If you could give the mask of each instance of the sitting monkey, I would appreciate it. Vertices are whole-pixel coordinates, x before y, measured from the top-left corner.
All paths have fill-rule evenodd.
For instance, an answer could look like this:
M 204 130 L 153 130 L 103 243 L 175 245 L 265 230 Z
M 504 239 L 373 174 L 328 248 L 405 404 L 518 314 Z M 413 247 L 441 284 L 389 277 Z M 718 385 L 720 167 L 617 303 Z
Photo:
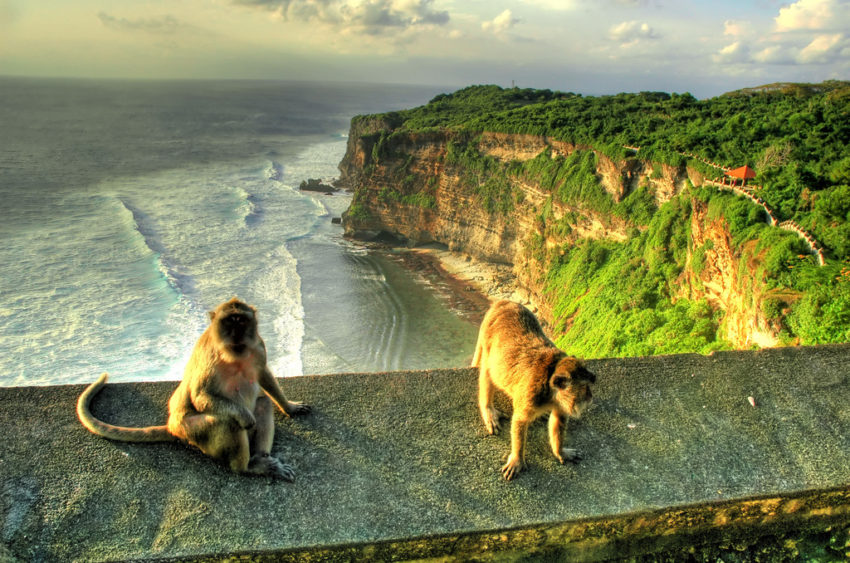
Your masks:
M 170 398 L 167 425 L 141 428 L 118 427 L 95 419 L 90 410 L 89 403 L 106 382 L 107 374 L 103 374 L 80 395 L 77 405 L 77 414 L 83 425 L 93 433 L 118 441 L 143 442 L 181 440 L 200 449 L 205 454 L 224 461 L 236 472 L 264 475 L 292 481 L 295 477 L 293 468 L 270 455 L 274 431 L 274 404 L 289 416 L 310 413 L 310 406 L 287 400 L 267 364 L 265 345 L 257 330 L 256 309 L 233 297 L 209 313 L 211 322 L 197 342 L 184 372 L 184 377 Z
M 592 401 L 590 383 L 595 383 L 595 375 L 587 370 L 577 358 L 568 356 L 556 347 L 544 333 L 536 317 L 524 306 L 505 300 L 493 303 L 482 321 L 472 365 L 479 368 L 479 409 L 487 430 L 491 435 L 499 432 L 502 413 L 493 406 L 494 389 L 499 388 L 511 398 L 513 407 L 511 422 L 511 453 L 501 471 L 506 481 L 515 477 L 525 466 L 525 445 L 528 426 L 537 418 L 546 413 L 550 414 L 548 427 L 551 449 L 560 462 L 581 460 L 577 450 L 562 447 L 561 432 L 568 416 L 579 418 Z

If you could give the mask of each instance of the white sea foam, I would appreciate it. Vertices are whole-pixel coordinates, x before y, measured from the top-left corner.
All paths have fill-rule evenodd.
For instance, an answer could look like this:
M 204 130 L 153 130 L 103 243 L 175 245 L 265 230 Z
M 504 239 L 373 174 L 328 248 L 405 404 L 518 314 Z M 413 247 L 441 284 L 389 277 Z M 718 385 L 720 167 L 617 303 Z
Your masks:
M 26 305 L 5 302 L 15 315 L 0 314 L 0 328 L 11 341 L 12 349 L 0 368 L 16 376 L 2 380 L 5 385 L 90 381 L 98 372 L 108 371 L 114 381 L 179 378 L 192 346 L 207 322 L 205 312 L 234 294 L 255 304 L 260 310 L 260 331 L 266 341 L 275 371 L 280 375 L 301 374 L 300 350 L 304 332 L 297 262 L 286 249 L 286 241 L 307 235 L 326 209 L 307 196 L 266 178 L 262 162 L 254 164 L 205 166 L 130 178 L 116 178 L 100 184 L 93 194 L 70 194 L 63 202 L 63 212 L 54 220 L 4 241 L 0 256 L 5 264 L 17 264 L 12 276 L 4 276 L 3 293 L 9 296 L 15 287 L 26 288 Z M 58 374 L 52 366 L 63 366 Z
M 284 168 L 282 164 L 275 161 L 271 161 L 266 169 L 266 177 L 271 180 L 279 181 L 283 178 L 284 172 Z

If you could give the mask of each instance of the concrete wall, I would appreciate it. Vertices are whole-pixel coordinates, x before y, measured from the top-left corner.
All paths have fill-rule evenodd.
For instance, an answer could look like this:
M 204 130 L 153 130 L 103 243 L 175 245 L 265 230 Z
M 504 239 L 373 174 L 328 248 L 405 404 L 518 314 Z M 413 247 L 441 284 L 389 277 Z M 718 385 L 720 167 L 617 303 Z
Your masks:
M 733 541 L 745 544 L 766 533 L 850 527 L 850 381 L 847 368 L 850 345 L 821 347 L 590 361 L 598 377 L 594 406 L 581 421 L 571 422 L 567 442 L 585 455 L 580 464 L 559 465 L 547 449 L 545 422 L 530 429 L 529 468 L 512 482 L 503 482 L 498 470 L 509 447 L 508 435 L 487 436 L 476 410 L 476 373 L 471 369 L 301 377 L 282 382 L 290 397 L 313 404 L 315 414 L 294 420 L 278 415 L 274 453 L 296 466 L 295 483 L 240 476 L 181 444 L 129 444 L 112 442 L 88 433 L 77 421 L 73 407 L 82 386 L 0 388 L 0 561 L 212 560 L 230 554 L 250 560 L 369 560 L 435 558 L 493 560 L 548 558 L 554 554 L 576 560 L 595 560 Z M 126 426 L 154 424 L 165 421 L 165 404 L 176 383 L 109 384 L 92 405 L 96 416 Z

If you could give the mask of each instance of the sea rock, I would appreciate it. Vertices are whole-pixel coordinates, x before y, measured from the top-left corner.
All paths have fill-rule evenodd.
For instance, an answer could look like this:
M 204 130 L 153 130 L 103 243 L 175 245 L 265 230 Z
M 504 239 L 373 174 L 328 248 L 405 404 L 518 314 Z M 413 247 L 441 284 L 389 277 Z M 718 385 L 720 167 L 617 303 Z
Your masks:
M 303 191 L 313 191 L 327 194 L 331 194 L 339 190 L 337 187 L 322 183 L 322 179 L 315 179 L 311 178 L 300 183 L 299 189 Z

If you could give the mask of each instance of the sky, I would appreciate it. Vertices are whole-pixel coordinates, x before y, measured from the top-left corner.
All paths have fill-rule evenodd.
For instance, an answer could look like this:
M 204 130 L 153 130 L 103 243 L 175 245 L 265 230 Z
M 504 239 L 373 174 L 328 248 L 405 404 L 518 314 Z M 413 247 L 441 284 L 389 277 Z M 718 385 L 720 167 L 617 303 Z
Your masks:
M 263 79 L 349 81 L 438 85 L 450 89 L 475 84 L 544 88 L 593 95 L 643 91 L 688 92 L 702 99 L 736 89 L 777 82 L 819 82 L 830 79 L 850 80 L 850 0 L 572 0 L 0 0 L 0 75 L 163 79 Z

